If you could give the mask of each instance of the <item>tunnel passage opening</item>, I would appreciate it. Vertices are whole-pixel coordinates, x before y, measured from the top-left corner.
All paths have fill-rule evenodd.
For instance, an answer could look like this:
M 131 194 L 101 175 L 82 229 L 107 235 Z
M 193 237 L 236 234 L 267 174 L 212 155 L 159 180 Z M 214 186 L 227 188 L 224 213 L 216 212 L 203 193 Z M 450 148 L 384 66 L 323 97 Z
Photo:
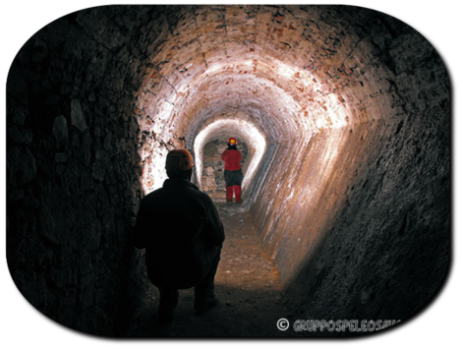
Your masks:
M 250 212 L 265 249 L 277 266 L 284 283 L 290 283 L 302 266 L 313 261 L 314 251 L 325 243 L 336 217 L 345 214 L 354 200 L 363 197 L 367 203 L 375 199 L 374 189 L 387 185 L 386 178 L 372 188 L 373 180 L 358 182 L 362 176 L 384 177 L 390 155 L 383 147 L 389 141 L 391 149 L 407 143 L 390 141 L 401 133 L 397 126 L 411 111 L 426 107 L 424 96 L 442 88 L 428 76 L 427 69 L 415 60 L 402 59 L 403 49 L 374 13 L 353 8 L 297 7 L 259 7 L 215 9 L 201 6 L 200 11 L 205 17 L 204 22 L 195 22 L 198 8 L 184 10 L 175 32 L 165 31 L 164 43 L 152 55 L 137 97 L 137 109 L 150 116 L 155 141 L 162 145 L 154 149 L 157 158 L 166 154 L 165 144 L 193 149 L 196 162 L 196 180 L 200 187 L 204 146 L 221 131 L 227 128 L 223 123 L 213 132 L 207 128 L 216 121 L 246 121 L 263 130 L 267 150 L 256 168 L 255 180 L 250 181 Z M 385 38 L 379 42 L 362 24 L 366 21 Z M 384 151 L 383 160 L 367 166 L 368 161 Z M 409 65 L 419 69 L 416 75 L 408 77 Z M 378 52 L 395 61 L 397 65 L 390 65 Z M 425 63 L 431 50 L 421 51 Z M 420 45 L 423 40 L 413 34 L 413 41 Z M 352 236 L 370 228 L 351 230 Z M 233 118 L 235 111 L 249 114 Z M 223 25 L 206 26 L 215 20 Z M 398 33 L 404 28 L 397 24 Z M 383 144 L 377 142 L 382 136 Z
M 256 169 L 255 180 L 250 180 L 254 221 L 264 245 L 286 280 L 302 265 L 309 265 L 293 288 L 294 307 L 323 318 L 342 318 L 366 308 L 385 316 L 385 309 L 406 309 L 426 290 L 431 294 L 446 264 L 449 226 L 449 81 L 445 67 L 433 48 L 420 35 L 389 18 L 356 7 L 285 6 L 170 6 L 162 7 L 102 7 L 90 9 L 46 27 L 24 50 L 12 68 L 14 84 L 9 83 L 8 134 L 8 195 L 20 209 L 7 211 L 16 248 L 9 247 L 17 256 L 16 280 L 22 281 L 28 297 L 45 306 L 47 313 L 108 334 L 114 308 L 118 303 L 113 280 L 123 280 L 122 268 L 107 268 L 107 263 L 119 265 L 130 225 L 141 195 L 136 188 L 140 177 L 145 194 L 163 186 L 165 156 L 170 149 L 182 147 L 193 151 L 197 134 L 225 110 L 247 112 L 256 127 L 262 127 L 268 149 Z M 357 307 L 359 294 L 363 304 L 390 286 L 387 300 L 376 307 Z M 34 260 L 26 260 L 29 251 L 43 251 L 51 246 L 57 253 L 33 254 Z M 92 280 L 104 280 L 102 287 L 92 288 Z M 317 241 L 323 254 L 312 253 Z M 54 256 L 66 257 L 56 265 Z M 21 169 L 19 178 L 13 169 Z M 366 266 L 359 274 L 358 265 Z M 257 181 L 262 189 L 255 191 Z
M 211 140 L 218 139 L 223 140 L 221 144 L 226 146 L 226 143 L 231 136 L 241 140 L 238 144 L 238 150 L 246 149 L 246 158 L 243 169 L 244 178 L 242 183 L 243 197 L 251 185 L 260 185 L 255 177 L 263 158 L 264 154 L 267 149 L 267 143 L 266 138 L 258 128 L 250 122 L 238 118 L 234 119 L 229 119 L 220 119 L 208 124 L 202 128 L 194 139 L 193 145 L 195 158 L 195 180 L 201 190 L 205 190 L 202 184 L 202 176 L 204 169 L 204 151 L 205 147 Z
M 221 157 L 222 153 L 227 149 L 227 145 L 228 139 L 224 137 L 220 138 L 211 139 L 204 147 L 203 152 L 203 168 L 201 180 L 201 186 L 205 192 L 212 195 L 218 192 L 226 192 L 226 186 L 224 180 L 224 163 Z M 246 173 L 249 166 L 248 147 L 244 139 L 235 137 L 238 145 L 237 148 L 242 154 L 242 161 L 241 161 L 243 173 Z

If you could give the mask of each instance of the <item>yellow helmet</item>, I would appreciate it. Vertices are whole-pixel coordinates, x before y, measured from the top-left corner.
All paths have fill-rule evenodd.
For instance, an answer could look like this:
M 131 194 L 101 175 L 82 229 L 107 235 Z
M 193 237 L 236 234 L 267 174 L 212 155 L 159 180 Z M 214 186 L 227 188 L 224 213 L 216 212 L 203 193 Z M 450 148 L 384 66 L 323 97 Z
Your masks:
M 167 155 L 165 169 L 176 169 L 186 171 L 190 169 L 194 166 L 194 162 L 193 158 L 191 154 L 188 150 L 184 149 L 177 149 L 170 151 Z
M 235 145 L 237 144 L 237 140 L 236 139 L 232 137 L 232 138 L 229 139 L 228 143 L 231 145 Z

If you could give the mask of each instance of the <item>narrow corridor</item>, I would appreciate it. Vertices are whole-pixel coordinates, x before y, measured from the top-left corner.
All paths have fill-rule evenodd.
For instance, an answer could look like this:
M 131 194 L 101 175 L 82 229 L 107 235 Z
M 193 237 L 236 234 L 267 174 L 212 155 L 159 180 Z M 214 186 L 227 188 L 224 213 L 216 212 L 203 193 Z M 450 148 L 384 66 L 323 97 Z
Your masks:
M 253 224 L 251 215 L 241 206 L 226 206 L 224 192 L 216 192 L 211 195 L 215 202 L 224 225 L 226 234 L 226 239 L 222 250 L 221 261 L 216 278 L 216 294 L 219 299 L 219 304 L 202 315 L 195 314 L 193 307 L 194 289 L 180 290 L 179 304 L 176 310 L 174 322 L 166 326 L 161 326 L 157 323 L 158 289 L 152 286 L 149 293 L 145 296 L 141 307 L 135 311 L 127 332 L 128 337 L 269 337 L 282 337 L 293 331 L 283 332 L 279 331 L 276 325 L 278 319 L 292 317 L 282 302 L 281 295 L 282 291 L 277 269 L 265 253 Z
M 221 336 L 246 337 L 294 336 L 295 331 L 278 332 L 277 319 L 339 319 L 406 320 L 421 311 L 443 287 L 451 260 L 451 114 L 450 81 L 444 61 L 428 40 L 404 22 L 380 12 L 354 6 L 272 5 L 156 6 L 115 5 L 94 7 L 68 14 L 43 27 L 26 42 L 12 62 L 7 83 L 6 133 L 7 157 L 7 259 L 11 278 L 25 299 L 48 318 L 74 330 L 98 336 L 165 337 Z M 242 208 L 226 206 L 221 196 L 215 198 L 226 227 L 226 238 L 216 282 L 220 305 L 202 316 L 194 315 L 192 291 L 183 290 L 173 326 L 162 329 L 156 327 L 157 291 L 144 282 L 142 252 L 134 249 L 129 239 L 142 197 L 164 185 L 166 153 L 174 149 L 188 149 L 196 159 L 192 182 L 204 191 L 221 190 L 222 162 L 217 156 L 231 136 L 246 157 L 243 167 L 243 193 L 252 218 Z M 131 304 L 143 299 L 146 304 Z

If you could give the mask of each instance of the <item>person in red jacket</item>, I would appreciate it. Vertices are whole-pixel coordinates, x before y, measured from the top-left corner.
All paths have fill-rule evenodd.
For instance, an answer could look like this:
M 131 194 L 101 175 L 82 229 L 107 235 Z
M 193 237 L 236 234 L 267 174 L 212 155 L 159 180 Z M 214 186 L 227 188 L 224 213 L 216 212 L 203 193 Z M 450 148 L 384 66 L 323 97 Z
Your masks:
M 243 178 L 243 174 L 241 164 L 242 157 L 241 153 L 237 148 L 237 142 L 235 138 L 230 138 L 228 142 L 228 149 L 223 152 L 221 158 L 225 162 L 224 169 L 224 177 L 226 184 L 226 200 L 231 203 L 233 200 L 233 191 L 235 194 L 235 199 L 236 203 L 241 203 L 241 185 Z

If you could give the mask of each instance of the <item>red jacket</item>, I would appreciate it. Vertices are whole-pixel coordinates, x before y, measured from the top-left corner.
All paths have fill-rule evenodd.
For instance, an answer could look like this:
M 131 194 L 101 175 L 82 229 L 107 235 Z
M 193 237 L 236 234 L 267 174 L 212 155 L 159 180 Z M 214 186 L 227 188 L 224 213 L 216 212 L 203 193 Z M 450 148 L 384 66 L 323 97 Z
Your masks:
M 232 149 L 228 149 L 223 152 L 222 156 L 222 160 L 225 161 L 225 170 L 235 171 L 236 170 L 240 170 L 241 168 L 241 164 L 242 156 L 240 151 Z

